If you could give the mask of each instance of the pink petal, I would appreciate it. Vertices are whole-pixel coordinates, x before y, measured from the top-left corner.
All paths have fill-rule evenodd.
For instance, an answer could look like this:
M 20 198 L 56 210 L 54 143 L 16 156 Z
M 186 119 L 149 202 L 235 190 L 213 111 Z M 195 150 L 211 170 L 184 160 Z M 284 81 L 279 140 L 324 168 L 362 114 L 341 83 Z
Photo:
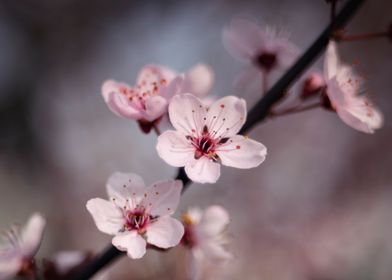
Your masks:
M 33 257 L 37 252 L 40 246 L 42 240 L 46 222 L 45 218 L 39 213 L 34 213 L 29 220 L 27 224 L 24 228 L 21 234 L 22 246 L 23 253 L 25 257 Z
M 202 233 L 204 235 L 212 237 L 215 236 L 220 235 L 225 229 L 229 222 L 229 215 L 223 207 L 216 205 L 207 208 L 204 213 L 201 219 L 198 227 Z
M 128 256 L 133 259 L 137 259 L 141 258 L 145 255 L 146 251 L 146 241 L 135 231 L 131 232 L 125 232 L 115 236 L 112 240 L 112 244 L 118 249 L 121 251 L 126 251 Z
M 61 274 L 65 274 L 71 270 L 72 269 L 81 264 L 88 258 L 89 254 L 89 253 L 84 252 L 80 251 L 61 251 L 57 253 L 49 260 L 55 265 L 56 271 L 60 272 Z
M 356 97 L 357 100 L 351 102 L 348 106 L 344 107 L 338 107 L 337 112 L 342 121 L 353 128 L 359 131 L 370 134 L 374 133 L 375 129 L 381 128 L 383 124 L 383 117 L 380 111 L 374 107 L 368 108 L 368 106 L 373 106 L 368 104 L 370 103 L 363 97 Z M 369 114 L 369 110 L 371 110 L 371 114 Z
M 216 137 L 228 137 L 237 134 L 245 122 L 246 120 L 246 104 L 245 100 L 234 96 L 226 96 L 214 102 L 211 106 L 208 112 L 206 124 L 210 133 L 212 133 Z
M 217 264 L 227 261 L 233 258 L 233 255 L 229 252 L 219 243 L 215 242 L 211 240 L 203 243 L 202 242 L 200 250 L 201 249 L 203 254 L 206 259 L 207 260 Z
M 327 80 L 331 79 L 332 78 L 337 75 L 337 73 L 339 65 L 339 60 L 336 43 L 334 41 L 330 41 L 327 47 L 327 48 L 324 61 L 324 73 Z
M 252 168 L 257 166 L 261 164 L 265 159 L 267 151 L 266 147 L 262 144 L 258 142 L 248 138 L 240 135 L 232 136 L 229 141 L 219 147 L 217 153 L 223 165 L 244 169 Z
M 223 34 L 223 42 L 225 47 L 232 56 L 244 61 L 254 60 L 253 59 L 256 54 L 263 46 L 263 42 L 265 38 L 264 31 L 256 24 L 252 21 L 245 19 L 239 19 L 232 20 L 230 27 L 224 29 Z
M 124 224 L 124 219 L 122 213 L 119 208 L 112 203 L 108 201 L 104 200 L 100 198 L 95 198 L 89 200 L 86 205 L 88 210 L 92 216 L 97 227 L 100 231 L 110 235 L 114 235 L 118 233 L 122 228 Z
M 187 162 L 185 166 L 185 171 L 187 175 L 192 181 L 200 183 L 215 183 L 220 176 L 220 164 L 212 161 L 205 157 L 201 157 L 199 160 L 193 159 Z
M 102 90 L 102 95 L 110 110 L 118 116 L 130 119 L 135 119 L 137 120 L 141 118 L 141 112 L 132 106 L 127 98 L 120 93 L 119 88 L 124 87 L 129 88 L 129 86 L 112 80 L 109 80 L 103 83 Z
M 159 83 L 161 79 L 165 79 L 166 83 L 170 83 L 177 75 L 174 71 L 166 67 L 159 65 L 145 65 L 140 71 L 138 75 L 137 82 L 137 84 L 141 83 L 144 80 L 154 80 Z
M 298 58 L 299 50 L 296 46 L 286 39 L 280 38 L 282 39 L 275 39 L 274 45 L 274 52 L 276 52 L 278 61 L 278 66 L 282 69 L 286 69 L 292 65 L 296 60 Z
M 141 193 L 144 191 L 145 185 L 144 181 L 139 175 L 131 173 L 127 173 L 115 172 L 109 178 L 106 184 L 107 193 L 111 201 L 115 198 L 114 203 L 121 208 L 127 203 L 132 205 L 129 207 L 136 207 L 132 204 L 136 204 L 139 202 L 132 199 L 127 202 L 126 200 L 131 197 L 135 198 L 142 197 Z
M 207 96 L 210 92 L 214 81 L 214 73 L 212 69 L 208 65 L 204 64 L 197 64 L 185 74 L 185 80 L 183 81 L 182 90 L 183 93 L 190 93 L 200 98 Z
M 160 89 L 158 95 L 164 97 L 169 103 L 173 96 L 174 96 L 177 94 L 184 93 L 184 91 L 182 90 L 184 79 L 184 75 L 182 74 L 180 74 L 170 82 L 168 86 L 162 87 Z
M 144 197 L 145 197 L 141 204 L 143 205 L 152 216 L 157 216 L 170 215 L 174 213 L 179 203 L 181 194 L 182 186 L 182 181 L 178 180 L 169 180 L 157 182 L 151 186 L 147 188 Z
M 147 229 L 146 234 L 148 243 L 152 244 L 160 248 L 164 248 L 164 249 L 168 248 L 173 247 L 179 244 L 184 233 L 184 228 L 181 222 L 175 219 L 168 216 L 162 216 L 155 222 L 150 225 Z
M 167 112 L 167 106 L 168 102 L 167 101 L 164 97 L 157 95 L 146 99 L 145 103 L 145 107 L 146 107 L 145 111 L 142 111 L 142 115 L 143 119 L 144 119 L 151 122 L 157 119 Z
M 0 258 L 0 279 L 4 280 L 13 279 L 18 273 L 21 268 L 23 260 L 21 256 L 12 256 L 14 257 Z
M 165 132 L 158 137 L 157 144 L 156 148 L 159 156 L 167 163 L 172 166 L 179 167 L 185 166 L 188 161 L 194 157 L 194 150 L 195 150 L 186 138 L 184 134 L 180 132 L 170 130 Z
M 174 128 L 180 132 L 182 132 L 186 135 L 191 135 L 196 132 L 201 132 L 203 128 L 204 123 L 203 119 L 206 114 L 206 110 L 200 100 L 194 96 L 190 94 L 181 94 L 173 97 L 172 101 L 170 102 L 169 109 L 169 114 L 170 120 Z

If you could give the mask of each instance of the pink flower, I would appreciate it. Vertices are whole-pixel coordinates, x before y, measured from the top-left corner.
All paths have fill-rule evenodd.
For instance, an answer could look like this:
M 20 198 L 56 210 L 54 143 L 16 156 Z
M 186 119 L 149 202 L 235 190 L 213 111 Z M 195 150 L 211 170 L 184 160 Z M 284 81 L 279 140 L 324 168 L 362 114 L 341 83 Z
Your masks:
M 151 244 L 164 249 L 175 246 L 179 243 L 184 232 L 184 228 L 180 222 L 170 216 L 174 213 L 178 205 L 182 187 L 182 182 L 171 180 L 158 182 L 146 188 L 143 179 L 136 174 L 116 172 L 109 177 L 107 184 L 107 191 L 111 201 L 95 198 L 88 201 L 86 206 L 93 218 L 98 229 L 106 234 L 113 235 L 112 244 L 118 249 L 122 251 L 126 251 L 129 257 L 135 259 L 143 257 L 146 251 L 146 247 L 147 243 Z
M 207 65 L 199 64 L 184 74 L 179 75 L 172 70 L 162 66 L 150 65 L 143 67 L 138 76 L 135 87 L 130 87 L 129 85 L 111 80 L 104 82 L 102 89 L 102 95 L 110 110 L 119 116 L 124 118 L 137 120 L 144 132 L 148 133 L 154 125 L 158 124 L 161 118 L 167 111 L 167 106 L 173 96 L 178 93 L 189 92 L 201 96 L 207 95 L 211 88 L 213 83 L 213 72 Z
M 190 247 L 196 259 L 203 259 L 205 258 L 216 263 L 228 260 L 232 258 L 232 254 L 227 251 L 224 246 L 228 241 L 225 234 L 227 226 L 230 220 L 227 211 L 221 206 L 214 205 L 209 207 L 203 211 L 198 208 L 191 208 L 182 217 L 185 228 L 185 234 L 183 240 L 184 245 Z
M 324 73 L 327 86 L 326 93 L 331 106 L 337 113 L 343 122 L 355 129 L 367 133 L 374 133 L 374 129 L 379 129 L 383 124 L 383 117 L 381 113 L 366 96 L 360 95 L 362 82 L 361 78 L 356 75 L 350 66 L 340 63 L 336 45 L 336 43 L 331 41 L 328 46 L 324 63 Z
M 46 222 L 44 218 L 39 214 L 35 213 L 30 218 L 25 227 L 21 229 L 17 225 L 7 232 L 4 232 L 4 240 L 7 242 L 0 247 L 0 279 L 4 280 L 14 278 L 17 274 L 22 275 L 31 276 L 35 268 L 34 265 L 33 259 L 39 248 L 41 243 Z
M 198 98 L 190 94 L 182 94 L 174 97 L 169 106 L 169 114 L 170 120 L 176 131 L 170 130 L 165 132 L 158 137 L 157 150 L 160 157 L 169 164 L 176 167 L 181 167 L 185 166 L 185 171 L 188 177 L 195 182 L 206 183 L 212 183 L 216 182 L 220 175 L 220 164 L 243 169 L 253 168 L 259 165 L 264 161 L 266 154 L 266 147 L 260 143 L 240 135 L 236 135 L 244 124 L 246 117 L 246 104 L 244 100 L 233 96 L 228 96 L 220 99 L 215 102 L 207 109 Z
M 190 260 L 191 272 L 193 279 L 199 279 L 202 274 L 203 276 L 203 270 L 209 265 L 216 266 L 220 266 L 233 258 L 232 254 L 225 249 L 225 245 L 228 243 L 228 239 L 226 235 L 226 228 L 229 222 L 229 216 L 226 210 L 220 206 L 215 205 L 209 207 L 203 211 L 198 208 L 191 208 L 182 217 L 183 223 L 185 227 L 185 233 L 182 241 L 183 245 L 191 249 L 192 255 Z
M 226 48 L 232 56 L 242 61 L 247 62 L 256 67 L 255 70 L 261 69 L 267 72 L 280 69 L 285 69 L 291 65 L 297 57 L 298 51 L 296 47 L 287 39 L 288 36 L 284 34 L 280 34 L 270 28 L 263 28 L 255 23 L 254 21 L 242 18 L 235 18 L 231 23 L 229 27 L 224 29 L 223 34 L 223 42 Z

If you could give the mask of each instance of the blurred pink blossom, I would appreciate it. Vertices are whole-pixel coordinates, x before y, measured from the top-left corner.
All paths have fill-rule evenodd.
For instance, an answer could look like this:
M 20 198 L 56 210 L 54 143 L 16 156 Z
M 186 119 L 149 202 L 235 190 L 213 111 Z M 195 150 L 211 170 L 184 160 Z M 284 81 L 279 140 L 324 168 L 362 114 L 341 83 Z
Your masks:
M 245 69 L 237 79 L 237 84 L 248 84 L 260 77 L 260 70 L 265 74 L 275 71 L 284 70 L 291 66 L 297 57 L 298 53 L 298 48 L 289 41 L 287 32 L 278 32 L 278 30 L 270 27 L 262 27 L 250 19 L 240 18 L 236 18 L 231 21 L 229 27 L 225 28 L 222 35 L 224 46 L 232 56 L 244 62 L 248 63 L 250 67 Z
M 4 239 L 6 242 L 0 249 L 0 279 L 4 280 L 14 278 L 17 274 L 26 275 L 33 275 L 35 269 L 33 259 L 39 248 L 42 240 L 46 222 L 42 215 L 38 213 L 34 213 L 30 218 L 25 227 L 21 229 L 19 226 L 15 226 L 8 231 L 4 233 Z
M 143 257 L 146 251 L 146 247 L 147 243 L 151 244 L 164 249 L 175 246 L 179 243 L 183 235 L 184 231 L 183 225 L 177 220 L 170 217 L 175 211 L 178 205 L 182 188 L 182 182 L 171 180 L 158 182 L 146 188 L 143 180 L 140 176 L 130 173 L 122 173 L 116 172 L 109 177 L 107 184 L 107 190 L 110 201 L 98 198 L 95 198 L 88 201 L 86 206 L 93 218 L 98 229 L 106 234 L 113 235 L 112 244 L 118 249 L 122 251 L 126 251 L 129 257 L 135 259 Z
M 245 101 L 234 96 L 227 96 L 216 101 L 207 109 L 200 99 L 190 94 L 183 94 L 174 97 L 169 106 L 169 115 L 171 123 L 176 130 L 168 130 L 158 137 L 158 141 L 156 146 L 159 156 L 170 165 L 178 167 L 185 166 L 185 171 L 188 177 L 195 182 L 204 183 L 215 183 L 218 179 L 220 175 L 220 164 L 243 169 L 253 168 L 259 165 L 264 161 L 266 154 L 266 147 L 260 143 L 243 136 L 237 134 L 245 122 L 246 116 L 246 105 Z
M 330 105 L 337 113 L 343 122 L 355 129 L 365 133 L 374 133 L 375 130 L 381 128 L 383 124 L 383 117 L 381 113 L 366 96 L 361 95 L 361 90 L 362 82 L 361 78 L 356 75 L 351 67 L 340 62 L 335 41 L 331 41 L 328 46 L 324 63 L 324 73 L 327 85 L 326 93 L 329 99 Z
M 222 206 L 213 205 L 203 211 L 198 208 L 190 208 L 183 216 L 183 222 L 185 226 L 185 233 L 183 239 L 183 244 L 191 249 L 192 254 L 190 266 L 193 269 L 192 274 L 195 279 L 201 278 L 196 276 L 201 274 L 204 266 L 210 264 L 217 266 L 221 265 L 233 258 L 232 254 L 226 250 L 224 246 L 228 243 L 228 239 L 226 235 L 226 228 L 230 221 L 227 211 Z

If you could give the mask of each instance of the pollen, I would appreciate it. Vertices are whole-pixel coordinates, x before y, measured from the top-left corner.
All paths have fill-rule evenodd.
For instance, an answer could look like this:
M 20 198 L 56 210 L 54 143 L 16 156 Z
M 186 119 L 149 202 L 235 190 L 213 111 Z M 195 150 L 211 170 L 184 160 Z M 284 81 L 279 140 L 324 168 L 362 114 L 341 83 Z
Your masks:
M 224 104 L 220 104 L 220 107 L 223 108 L 226 106 Z
M 242 146 L 238 145 L 237 144 L 236 149 L 240 149 L 241 147 Z

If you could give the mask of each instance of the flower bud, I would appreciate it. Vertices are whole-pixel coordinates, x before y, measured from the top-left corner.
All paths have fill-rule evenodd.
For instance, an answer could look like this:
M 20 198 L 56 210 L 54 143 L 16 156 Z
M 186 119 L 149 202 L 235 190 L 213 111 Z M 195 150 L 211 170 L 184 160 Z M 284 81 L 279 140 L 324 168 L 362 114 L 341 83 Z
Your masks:
M 301 91 L 300 98 L 303 100 L 313 97 L 319 94 L 325 86 L 325 82 L 323 77 L 321 74 L 317 73 L 311 73 L 305 80 L 303 83 L 302 89 Z

